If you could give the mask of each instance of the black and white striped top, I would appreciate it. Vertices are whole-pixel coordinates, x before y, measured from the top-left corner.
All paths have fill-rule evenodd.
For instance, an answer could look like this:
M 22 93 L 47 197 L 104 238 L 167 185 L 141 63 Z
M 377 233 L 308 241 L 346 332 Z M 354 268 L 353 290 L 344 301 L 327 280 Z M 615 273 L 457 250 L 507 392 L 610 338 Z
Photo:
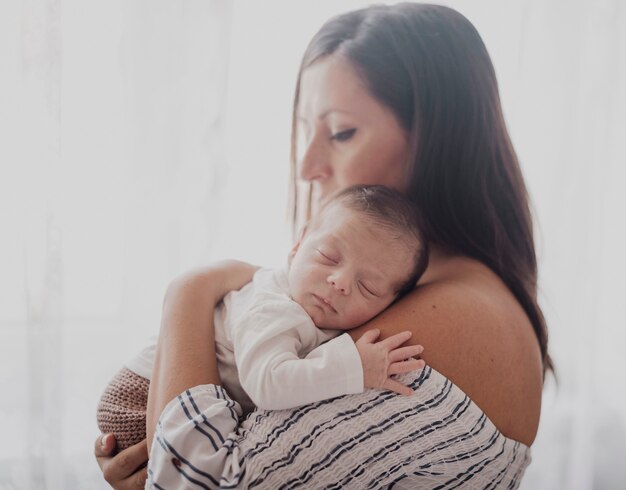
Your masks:
M 220 386 L 204 385 L 188 390 L 168 405 L 161 416 L 151 451 L 147 488 L 251 488 L 274 489 L 301 488 L 345 488 L 366 489 L 389 488 L 427 488 L 440 489 L 463 488 L 517 488 L 530 459 L 530 449 L 522 443 L 506 438 L 467 395 L 448 379 L 429 366 L 418 372 L 405 375 L 400 379 L 415 388 L 415 394 L 407 397 L 384 391 L 369 390 L 360 394 L 343 396 L 290 410 L 272 411 L 255 410 L 242 424 L 238 422 L 239 407 Z

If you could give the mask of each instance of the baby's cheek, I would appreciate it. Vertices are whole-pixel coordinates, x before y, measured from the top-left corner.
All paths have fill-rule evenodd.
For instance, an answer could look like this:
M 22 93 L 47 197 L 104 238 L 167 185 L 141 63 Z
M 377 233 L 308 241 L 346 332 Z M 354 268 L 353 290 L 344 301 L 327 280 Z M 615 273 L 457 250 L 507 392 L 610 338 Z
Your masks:
M 365 307 L 364 305 L 361 311 L 363 316 L 361 323 L 362 324 L 370 320 L 375 317 L 379 314 L 385 309 L 383 304 L 378 302 L 375 304 L 370 302 Z
M 354 328 L 361 325 L 371 318 L 371 316 L 366 308 L 362 305 L 357 305 L 348 311 L 347 310 L 344 320 L 345 325 L 344 326 L 345 329 L 349 329 Z
M 325 325 L 321 325 L 321 320 L 322 320 L 319 316 L 318 311 L 315 310 L 315 308 L 306 308 L 307 307 L 304 308 L 308 315 L 316 326 L 324 327 L 323 326 Z
M 298 302 L 302 299 L 303 293 L 303 288 L 304 290 L 302 278 L 299 274 L 292 274 L 289 278 L 289 292 L 292 298 Z

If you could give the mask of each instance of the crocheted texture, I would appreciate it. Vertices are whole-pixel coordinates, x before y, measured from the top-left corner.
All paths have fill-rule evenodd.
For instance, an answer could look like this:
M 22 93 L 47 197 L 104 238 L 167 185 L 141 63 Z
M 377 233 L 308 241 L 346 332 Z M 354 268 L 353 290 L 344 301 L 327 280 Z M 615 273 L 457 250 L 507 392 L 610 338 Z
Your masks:
M 126 368 L 122 368 L 113 378 L 103 393 L 97 408 L 97 420 L 99 429 L 103 433 L 113 433 L 116 438 L 118 450 L 122 450 L 135 444 L 146 438 L 146 411 L 148 395 L 149 380 L 133 372 Z

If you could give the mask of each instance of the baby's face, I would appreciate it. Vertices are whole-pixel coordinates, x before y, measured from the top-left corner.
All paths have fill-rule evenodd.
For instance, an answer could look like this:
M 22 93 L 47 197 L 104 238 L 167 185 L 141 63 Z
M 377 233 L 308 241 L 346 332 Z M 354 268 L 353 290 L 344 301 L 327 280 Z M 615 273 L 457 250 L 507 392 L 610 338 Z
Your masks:
M 333 204 L 325 209 L 312 229 L 308 230 L 300 242 L 294 247 L 289 272 L 289 283 L 291 298 L 302 306 L 318 327 L 345 330 L 358 326 L 375 316 L 392 303 L 399 287 L 409 276 L 414 264 L 414 251 L 408 246 L 406 239 L 391 238 L 388 230 L 382 230 L 368 219 L 340 204 Z

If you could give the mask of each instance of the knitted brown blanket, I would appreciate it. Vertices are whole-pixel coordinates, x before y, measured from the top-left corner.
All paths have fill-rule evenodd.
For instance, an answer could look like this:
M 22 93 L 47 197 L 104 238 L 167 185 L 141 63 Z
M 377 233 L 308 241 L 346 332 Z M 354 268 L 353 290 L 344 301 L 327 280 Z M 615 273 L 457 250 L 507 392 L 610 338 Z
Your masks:
M 117 449 L 122 450 L 135 444 L 146 438 L 146 411 L 149 385 L 151 381 L 123 367 L 112 379 L 102 395 L 97 408 L 97 422 L 101 433 L 114 433 L 117 443 Z

